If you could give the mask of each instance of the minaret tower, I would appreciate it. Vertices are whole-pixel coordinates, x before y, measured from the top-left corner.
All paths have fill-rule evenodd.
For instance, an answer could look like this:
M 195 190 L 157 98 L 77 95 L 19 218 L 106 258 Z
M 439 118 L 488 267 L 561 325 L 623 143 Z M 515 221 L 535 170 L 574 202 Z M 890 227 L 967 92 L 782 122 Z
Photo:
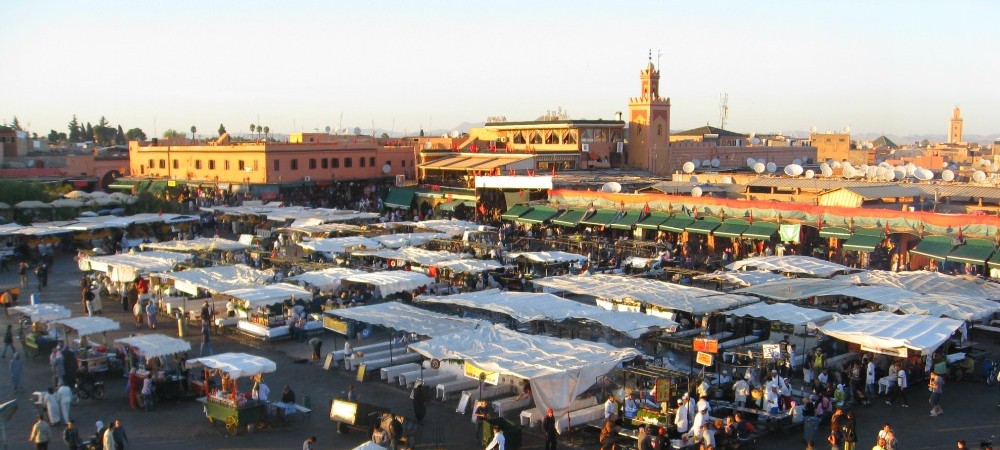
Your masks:
M 963 137 L 963 120 L 961 116 L 960 108 L 956 106 L 953 110 L 952 117 L 950 121 L 950 126 L 948 138 L 948 143 L 953 144 L 961 144 Z
M 655 173 L 660 172 L 669 173 L 667 156 L 669 150 L 670 100 L 660 96 L 659 89 L 660 72 L 652 61 L 651 50 L 646 68 L 640 72 L 641 96 L 629 98 L 629 131 L 628 150 L 626 155 L 628 167 L 645 169 Z

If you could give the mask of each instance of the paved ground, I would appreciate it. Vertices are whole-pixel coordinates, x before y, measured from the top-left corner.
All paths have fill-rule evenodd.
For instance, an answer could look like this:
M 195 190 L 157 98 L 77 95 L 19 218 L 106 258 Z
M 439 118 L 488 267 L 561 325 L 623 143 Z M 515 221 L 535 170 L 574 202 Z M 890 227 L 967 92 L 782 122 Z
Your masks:
M 315 411 L 310 421 L 295 422 L 284 426 L 228 437 L 221 426 L 208 424 L 200 404 L 191 400 L 159 404 L 151 414 L 130 409 L 127 404 L 124 379 L 116 377 L 107 379 L 107 395 L 102 401 L 84 400 L 72 410 L 72 416 L 85 431 L 92 433 L 95 420 L 123 419 L 133 449 L 298 449 L 307 436 L 316 435 L 319 449 L 350 449 L 364 439 L 359 433 L 339 435 L 327 417 L 329 401 L 354 381 L 343 371 L 326 372 L 316 363 L 294 363 L 310 353 L 305 343 L 285 342 L 270 344 L 253 342 L 227 335 L 215 339 L 215 352 L 244 351 L 271 358 L 278 363 L 278 371 L 265 377 L 275 397 L 286 383 L 291 385 L 299 397 L 310 395 Z M 878 404 L 870 408 L 857 409 L 859 428 L 859 449 L 870 448 L 882 423 L 893 423 L 904 449 L 951 449 L 958 438 L 974 441 L 1000 432 L 997 404 L 1000 400 L 1000 390 L 987 388 L 983 383 L 962 382 L 947 386 L 943 405 L 947 413 L 940 417 L 929 417 L 926 391 L 917 387 L 910 396 L 911 408 Z M 30 401 L 30 392 L 45 388 L 51 377 L 47 361 L 25 362 L 25 392 L 14 393 L 10 386 L 7 359 L 0 366 L 0 399 L 17 398 L 21 407 L 8 427 L 9 449 L 32 448 L 25 441 L 36 411 Z M 454 413 L 455 401 L 445 404 L 435 401 L 429 407 L 423 448 L 480 449 L 471 438 L 471 426 L 467 417 Z M 53 266 L 49 288 L 41 293 L 42 301 L 63 304 L 80 313 L 78 286 L 79 272 L 71 258 L 65 255 Z M 407 393 L 401 389 L 378 382 L 368 382 L 357 386 L 363 401 L 381 404 L 411 416 L 412 410 Z M 763 449 L 802 449 L 801 432 L 765 437 L 757 447 Z M 109 340 L 132 333 L 147 333 L 146 329 L 136 331 L 129 316 L 114 305 L 104 305 L 108 316 L 122 323 L 122 331 L 108 335 Z M 577 448 L 594 449 L 596 435 L 580 431 L 574 436 Z M 540 434 L 532 430 L 525 432 L 525 450 L 542 448 Z M 0 286 L 16 283 L 16 274 L 4 271 L 0 276 Z M 161 321 L 160 332 L 176 336 L 176 324 Z M 31 287 L 21 294 L 21 303 L 26 302 L 35 285 L 33 279 Z M 333 348 L 333 337 L 324 335 L 326 352 Z M 189 335 L 196 354 L 198 339 Z M 64 448 L 60 441 L 49 448 Z M 197 335 L 197 328 L 191 328 L 188 333 Z M 0 316 L 0 323 L 9 320 Z

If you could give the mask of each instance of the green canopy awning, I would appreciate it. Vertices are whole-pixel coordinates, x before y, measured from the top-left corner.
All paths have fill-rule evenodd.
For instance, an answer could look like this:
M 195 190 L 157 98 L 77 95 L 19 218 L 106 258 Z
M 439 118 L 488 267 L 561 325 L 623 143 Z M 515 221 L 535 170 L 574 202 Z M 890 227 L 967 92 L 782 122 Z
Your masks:
M 641 211 L 627 211 L 624 215 L 620 217 L 617 221 L 611 224 L 611 229 L 617 229 L 630 230 L 637 223 L 641 216 Z
M 660 229 L 663 230 L 678 233 L 682 233 L 695 219 L 689 216 L 681 214 L 682 215 L 676 215 L 670 218 L 660 225 Z
M 573 227 L 577 226 L 587 211 L 585 210 L 571 209 L 568 210 L 558 217 L 551 219 L 551 223 L 563 226 Z
M 406 209 L 411 208 L 415 193 L 412 189 L 395 187 L 390 189 L 384 202 L 384 206 L 391 208 Z
M 745 238 L 764 240 L 769 240 L 778 232 L 779 228 L 778 224 L 767 222 L 754 222 L 747 230 L 743 232 L 742 236 Z
M 742 234 L 742 233 L 748 229 L 750 225 L 748 221 L 740 219 L 728 219 L 713 231 L 713 235 L 720 237 L 733 238 L 739 238 Z
M 618 211 L 610 209 L 599 209 L 588 217 L 580 221 L 580 224 L 594 226 L 607 226 L 614 222 L 618 213 Z
M 167 181 L 153 181 L 146 187 L 145 191 L 155 195 L 161 194 L 167 189 L 168 185 Z
M 665 222 L 670 218 L 669 214 L 661 212 L 651 212 L 648 216 L 644 218 L 636 224 L 636 227 L 646 229 L 650 229 L 657 230 L 661 224 Z
M 858 235 L 875 236 L 880 238 L 884 238 L 885 234 L 884 229 L 878 228 L 856 228 L 853 235 Z
M 926 236 L 909 252 L 911 253 L 924 256 L 939 261 L 945 261 L 947 257 L 951 252 L 954 246 L 952 238 L 947 236 Z
M 843 247 L 846 250 L 850 250 L 868 252 L 872 251 L 882 242 L 884 238 L 880 236 L 874 236 L 862 234 L 855 234 L 849 238 L 844 242 Z
M 834 238 L 845 239 L 851 237 L 852 234 L 851 231 L 845 228 L 837 227 L 822 227 L 818 235 L 823 238 Z
M 543 206 L 539 206 L 534 208 L 530 211 L 514 219 L 514 221 L 522 223 L 537 224 L 543 223 L 559 215 L 559 211 L 555 208 Z
M 985 265 L 993 254 L 995 249 L 995 245 L 992 241 L 981 239 L 967 239 L 965 243 L 955 248 L 947 257 L 947 261 L 962 263 L 968 263 L 978 265 Z
M 994 255 L 988 262 L 988 266 L 992 268 L 995 267 L 1000 267 L 1000 252 L 998 252 L 994 254 Z
M 712 217 L 708 217 L 696 220 L 684 229 L 688 232 L 698 234 L 709 234 L 721 225 L 721 221 L 719 219 Z
M 513 220 L 519 217 L 533 209 L 530 205 L 515 205 L 509 209 L 501 215 L 501 218 L 505 220 Z
M 437 206 L 440 211 L 454 211 L 459 205 L 463 205 L 467 207 L 475 207 L 475 202 L 471 201 L 463 200 L 452 200 L 441 203 Z

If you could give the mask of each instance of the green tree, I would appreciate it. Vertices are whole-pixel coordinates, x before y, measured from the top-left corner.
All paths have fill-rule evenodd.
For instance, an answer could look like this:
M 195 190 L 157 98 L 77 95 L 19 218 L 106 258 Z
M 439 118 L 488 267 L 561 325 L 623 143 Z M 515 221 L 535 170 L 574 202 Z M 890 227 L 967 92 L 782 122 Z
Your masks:
M 127 145 L 127 141 L 123 130 L 120 123 L 117 128 L 116 133 L 114 140 L 115 145 Z
M 94 133 L 94 129 L 90 123 L 88 122 L 84 128 L 84 132 L 82 138 L 84 141 L 89 140 L 96 140 Z
M 184 137 L 186 135 L 185 134 L 176 130 L 172 129 L 168 129 L 163 133 L 163 137 L 166 138 Z
M 59 135 L 59 133 L 55 130 L 50 130 L 50 133 L 49 133 L 47 138 L 49 143 L 54 144 L 60 142 Z
M 195 140 L 195 135 L 197 131 L 197 130 L 196 126 L 192 125 L 190 128 L 192 139 L 193 140 Z
M 250 132 L 252 136 L 253 136 L 256 130 L 256 128 L 255 124 L 251 123 L 250 126 Z
M 380 137 L 380 138 L 384 139 L 388 139 L 389 137 L 388 133 L 383 132 Z
M 23 131 L 22 125 L 21 125 L 17 116 L 14 116 L 12 122 L 10 126 L 12 128 L 16 131 Z
M 269 139 L 268 138 L 268 135 L 270 130 L 269 126 L 265 126 L 263 129 L 265 140 Z
M 224 134 L 226 133 L 226 129 L 224 125 L 225 124 L 220 123 L 218 130 L 218 134 L 220 137 Z
M 70 142 L 81 142 L 81 135 L 80 124 L 75 114 L 74 114 L 71 120 L 68 125 L 69 133 L 69 138 Z
M 147 138 L 146 134 L 139 128 L 133 128 L 128 130 L 125 134 L 127 141 L 145 141 Z
M 109 124 L 105 116 L 101 116 L 98 123 L 98 127 L 107 127 Z
M 259 141 L 260 137 L 260 136 L 263 130 L 263 128 L 260 124 L 256 125 L 256 129 L 255 129 L 257 138 Z

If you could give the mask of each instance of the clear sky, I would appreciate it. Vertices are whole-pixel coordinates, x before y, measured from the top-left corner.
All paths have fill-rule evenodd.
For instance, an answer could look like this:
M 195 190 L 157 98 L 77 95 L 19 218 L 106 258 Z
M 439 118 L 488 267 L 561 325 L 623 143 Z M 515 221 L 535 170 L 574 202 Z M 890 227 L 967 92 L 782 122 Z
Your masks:
M 650 48 L 661 53 L 661 94 L 672 98 L 672 129 L 718 124 L 720 93 L 729 93 L 729 128 L 739 131 L 839 130 L 848 124 L 856 132 L 945 134 L 952 106 L 962 107 L 966 134 L 1000 133 L 1000 1 L 493 1 L 204 1 L 4 0 L 0 2 L 0 122 L 16 116 L 41 136 L 53 128 L 63 132 L 72 114 L 92 123 L 104 114 L 112 124 L 142 128 L 150 135 L 170 128 L 214 133 L 221 121 L 232 133 L 246 130 L 250 123 L 262 123 L 279 133 L 337 126 L 405 130 L 449 128 L 495 115 L 526 121 L 562 106 L 574 118 L 611 119 L 639 89 L 638 74 Z

